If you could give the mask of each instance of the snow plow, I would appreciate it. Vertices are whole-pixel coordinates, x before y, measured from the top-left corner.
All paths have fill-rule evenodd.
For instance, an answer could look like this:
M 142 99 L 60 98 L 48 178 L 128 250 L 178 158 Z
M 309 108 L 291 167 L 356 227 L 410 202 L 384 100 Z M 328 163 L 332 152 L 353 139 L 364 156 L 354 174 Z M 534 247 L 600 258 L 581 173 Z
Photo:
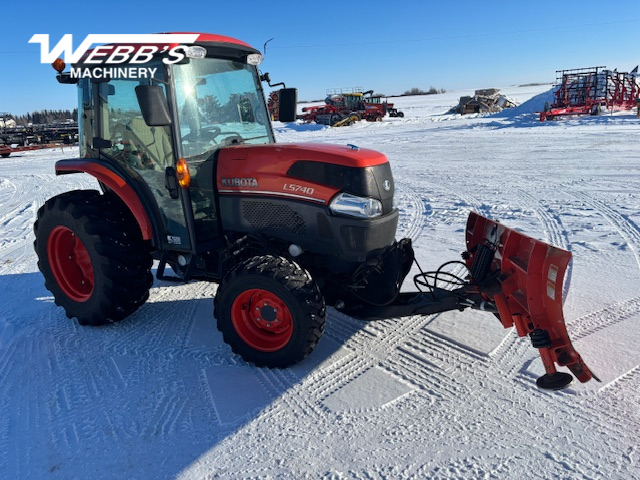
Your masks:
M 582 383 L 594 377 L 569 341 L 562 313 L 563 278 L 571 254 L 519 233 L 473 212 L 468 217 L 464 261 L 456 262 L 468 272 L 457 276 L 441 270 L 414 275 L 415 292 L 401 289 L 413 265 L 418 267 L 410 239 L 395 240 L 399 213 L 393 202 L 395 187 L 390 163 L 384 154 L 352 145 L 306 144 L 276 144 L 260 82 L 269 76 L 257 74 L 261 53 L 240 40 L 209 34 L 194 34 L 193 42 L 184 46 L 184 59 L 173 64 L 162 62 L 168 52 L 159 48 L 151 63 L 156 73 L 149 79 L 95 79 L 96 64 L 80 62 L 73 67 L 89 72 L 72 78 L 62 60 L 54 62 L 60 83 L 78 84 L 79 116 L 82 120 L 79 158 L 60 160 L 56 164 L 56 174 L 86 173 L 97 178 L 102 191 L 74 190 L 49 199 L 38 211 L 34 245 L 45 284 L 69 318 L 77 318 L 80 324 L 97 326 L 124 320 L 146 302 L 153 282 L 152 265 L 157 260 L 156 278 L 184 282 L 203 280 L 219 283 L 214 299 L 214 315 L 223 339 L 241 358 L 260 367 L 285 368 L 310 355 L 323 334 L 327 306 L 364 320 L 396 318 L 472 308 L 497 315 L 505 328 L 515 325 L 518 335 L 529 335 L 547 370 L 537 383 L 543 389 L 560 389 L 572 382 L 572 375 L 556 371 L 556 365 L 568 368 Z M 296 117 L 296 89 L 282 88 L 277 96 L 280 121 L 290 121 Z

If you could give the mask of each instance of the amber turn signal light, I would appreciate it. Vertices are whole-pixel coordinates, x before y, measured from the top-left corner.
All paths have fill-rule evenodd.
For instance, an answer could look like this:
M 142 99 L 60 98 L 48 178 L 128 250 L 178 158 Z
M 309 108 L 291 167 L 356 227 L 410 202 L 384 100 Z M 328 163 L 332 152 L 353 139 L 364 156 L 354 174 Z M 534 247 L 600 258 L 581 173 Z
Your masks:
M 188 165 L 184 158 L 180 158 L 176 166 L 176 174 L 178 181 L 179 185 L 183 188 L 188 188 L 190 185 L 190 174 L 189 170 Z

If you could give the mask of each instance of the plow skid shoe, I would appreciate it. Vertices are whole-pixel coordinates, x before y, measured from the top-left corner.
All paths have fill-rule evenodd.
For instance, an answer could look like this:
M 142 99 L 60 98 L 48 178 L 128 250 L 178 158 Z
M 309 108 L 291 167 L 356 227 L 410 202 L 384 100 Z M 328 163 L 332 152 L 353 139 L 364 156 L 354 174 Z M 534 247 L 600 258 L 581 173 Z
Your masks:
M 519 336 L 529 335 L 534 347 L 538 349 L 547 374 L 536 380 L 539 387 L 549 389 L 560 389 L 572 382 L 571 375 L 557 371 L 555 365 L 565 366 L 583 383 L 595 377 L 573 347 L 569 338 L 564 320 L 562 307 L 564 276 L 571 257 L 571 253 L 515 231 L 472 211 L 467 221 L 466 236 L 467 255 L 466 261 L 471 273 L 471 284 L 477 287 L 484 296 L 493 301 L 498 311 L 501 322 L 506 329 L 514 325 Z

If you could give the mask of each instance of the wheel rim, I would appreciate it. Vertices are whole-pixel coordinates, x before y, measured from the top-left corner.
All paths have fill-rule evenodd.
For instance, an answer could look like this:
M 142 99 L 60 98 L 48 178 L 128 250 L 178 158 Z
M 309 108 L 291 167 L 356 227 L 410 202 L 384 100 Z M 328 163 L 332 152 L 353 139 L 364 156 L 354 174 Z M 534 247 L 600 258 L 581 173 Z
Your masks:
M 276 295 L 269 291 L 261 289 L 252 289 L 244 291 L 236 297 L 231 308 L 232 322 L 236 331 L 243 341 L 253 349 L 264 352 L 272 352 L 282 349 L 290 341 L 293 331 L 293 325 L 291 312 L 285 303 Z
M 50 232 L 47 243 L 47 257 L 54 278 L 63 293 L 71 299 L 77 302 L 87 301 L 92 295 L 94 288 L 94 272 L 89 254 L 85 246 L 73 231 L 63 226 L 57 226 Z

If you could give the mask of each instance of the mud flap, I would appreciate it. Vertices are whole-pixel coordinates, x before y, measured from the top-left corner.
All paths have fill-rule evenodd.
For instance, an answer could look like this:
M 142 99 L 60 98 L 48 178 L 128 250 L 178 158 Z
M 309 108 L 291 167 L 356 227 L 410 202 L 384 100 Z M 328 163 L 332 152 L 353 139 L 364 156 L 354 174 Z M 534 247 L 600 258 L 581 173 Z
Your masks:
M 571 375 L 556 371 L 556 365 L 566 367 L 583 383 L 595 377 L 571 344 L 564 320 L 562 302 L 565 273 L 571 259 L 571 253 L 524 235 L 471 211 L 467 222 L 466 233 L 467 252 L 464 258 L 471 273 L 471 283 L 487 298 L 495 303 L 501 322 L 506 329 L 514 325 L 519 336 L 529 335 L 534 347 L 538 349 L 547 374 L 536 381 L 540 388 L 557 389 L 567 386 L 572 380 Z

